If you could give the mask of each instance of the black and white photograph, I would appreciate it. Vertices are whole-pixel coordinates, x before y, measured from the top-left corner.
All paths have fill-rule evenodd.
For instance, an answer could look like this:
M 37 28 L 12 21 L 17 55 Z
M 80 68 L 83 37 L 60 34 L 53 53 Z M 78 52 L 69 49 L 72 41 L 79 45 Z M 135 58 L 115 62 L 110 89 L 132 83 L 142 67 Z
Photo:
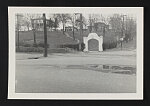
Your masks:
M 9 40 L 9 71 L 8 94 L 8 98 L 13 99 L 107 99 L 136 99 L 143 100 L 143 26 L 143 7 L 8 7 L 8 18 Z

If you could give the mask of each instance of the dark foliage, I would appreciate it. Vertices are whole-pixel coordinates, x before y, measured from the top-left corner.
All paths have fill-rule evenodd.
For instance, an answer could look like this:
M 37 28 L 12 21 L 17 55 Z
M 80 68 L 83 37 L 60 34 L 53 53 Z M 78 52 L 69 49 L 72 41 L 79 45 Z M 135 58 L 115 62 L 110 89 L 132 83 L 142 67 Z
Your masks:
M 79 44 L 62 44 L 64 45 L 59 45 L 60 48 L 71 48 L 75 50 L 79 51 Z
M 108 43 L 103 43 L 103 50 L 115 48 L 117 47 L 117 42 L 106 42 Z

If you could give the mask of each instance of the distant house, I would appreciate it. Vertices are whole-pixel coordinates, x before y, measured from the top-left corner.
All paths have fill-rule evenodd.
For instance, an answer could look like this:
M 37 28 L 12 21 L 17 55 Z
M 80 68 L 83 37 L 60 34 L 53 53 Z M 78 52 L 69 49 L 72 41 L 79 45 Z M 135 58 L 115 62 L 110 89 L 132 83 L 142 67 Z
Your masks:
M 27 31 L 31 30 L 30 26 L 29 29 L 27 26 L 23 25 L 21 27 L 20 25 L 19 31 Z M 17 30 L 17 29 L 16 28 L 16 30 Z
M 65 25 L 65 31 L 73 31 L 73 25 L 71 21 L 68 21 Z M 74 29 L 75 31 L 79 31 L 80 29 L 80 25 L 75 23 L 74 24 Z M 88 27 L 84 24 L 82 24 L 82 30 L 84 31 L 88 29 Z
M 66 26 L 65 29 L 65 31 L 73 31 L 73 26 Z M 74 31 L 78 31 L 78 28 L 76 27 L 74 27 Z
M 34 20 L 33 24 L 32 22 L 32 27 L 36 29 L 38 31 L 43 31 L 44 30 L 43 26 L 44 28 L 43 20 Z M 49 25 L 49 21 L 46 21 L 47 27 L 47 30 L 52 31 L 50 30 L 54 30 L 54 28 L 50 29 L 49 27 L 48 29 Z

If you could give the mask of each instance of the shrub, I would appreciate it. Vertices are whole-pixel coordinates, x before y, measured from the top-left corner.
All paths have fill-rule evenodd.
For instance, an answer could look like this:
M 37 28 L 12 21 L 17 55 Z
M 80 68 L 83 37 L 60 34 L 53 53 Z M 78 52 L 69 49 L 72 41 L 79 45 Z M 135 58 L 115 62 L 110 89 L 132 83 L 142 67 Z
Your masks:
M 51 53 L 64 53 L 68 52 L 66 48 L 51 48 L 53 49 L 48 49 L 48 52 Z
M 37 42 L 37 47 L 43 47 L 44 49 L 44 45 L 45 46 L 43 42 L 39 42 L 38 44 Z M 47 48 L 49 48 L 49 44 L 47 44 Z
M 28 47 L 20 46 L 18 50 L 18 48 L 16 48 L 16 52 L 39 52 L 39 53 L 43 52 L 43 48 L 38 47 L 40 48 L 32 47 Z
M 117 47 L 117 41 L 115 37 L 108 36 L 110 37 L 106 36 L 104 38 L 103 46 L 103 50 L 115 48 Z
M 75 50 L 79 50 L 79 44 L 62 44 L 64 45 L 59 45 L 58 48 L 70 48 Z
M 103 50 L 115 48 L 117 47 L 117 42 L 106 42 L 108 43 L 103 43 L 103 44 L 102 47 L 103 45 Z
M 30 44 L 23 44 L 24 47 L 32 47 L 32 45 Z
M 34 42 L 33 47 L 37 47 L 39 46 L 35 43 Z
M 32 47 L 34 45 L 28 42 L 22 41 L 23 42 L 19 42 L 19 46 L 28 47 Z M 18 46 L 18 43 L 16 43 L 16 46 Z
M 81 50 L 82 52 L 85 48 L 85 45 L 82 41 L 81 46 Z
M 29 42 L 19 42 L 19 46 L 28 47 L 40 47 L 44 48 L 44 43 L 42 42 L 35 43 L 31 42 L 33 43 Z M 49 48 L 49 44 L 47 44 L 47 48 Z M 17 46 L 18 46 L 17 42 L 16 45 Z

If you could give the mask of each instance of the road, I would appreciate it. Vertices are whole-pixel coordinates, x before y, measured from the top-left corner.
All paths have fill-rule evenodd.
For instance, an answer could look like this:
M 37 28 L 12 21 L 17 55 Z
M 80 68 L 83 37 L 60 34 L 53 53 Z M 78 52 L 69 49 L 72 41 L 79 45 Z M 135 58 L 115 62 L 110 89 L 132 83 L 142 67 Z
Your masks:
M 16 86 L 15 91 L 18 93 L 132 93 L 136 92 L 136 75 L 121 74 L 113 73 L 108 73 L 96 71 L 87 68 L 85 69 L 81 67 L 84 66 L 91 64 L 93 65 L 96 64 L 100 64 L 119 65 L 117 66 L 122 65 L 136 66 L 136 60 L 135 51 L 123 51 L 117 52 L 118 51 L 111 52 L 113 51 L 109 52 L 102 52 L 80 53 L 73 53 L 61 54 L 59 53 L 49 54 L 47 58 L 41 57 L 44 55 L 42 54 L 34 54 L 16 53 Z M 70 68 L 65 68 L 68 66 L 74 66 Z

